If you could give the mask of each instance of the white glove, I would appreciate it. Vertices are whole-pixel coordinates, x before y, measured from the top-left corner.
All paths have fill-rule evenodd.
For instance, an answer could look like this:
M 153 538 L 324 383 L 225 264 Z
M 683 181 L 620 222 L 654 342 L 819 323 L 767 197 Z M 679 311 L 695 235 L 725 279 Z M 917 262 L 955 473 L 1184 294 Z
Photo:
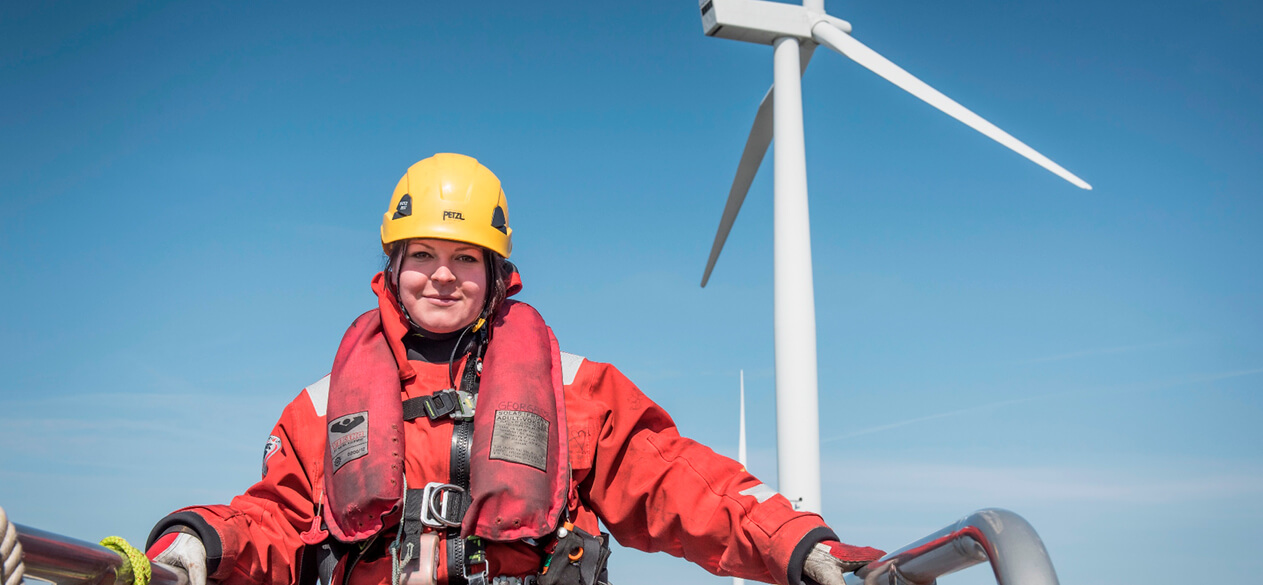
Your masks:
M 0 507 L 0 585 L 21 585 L 24 574 L 24 568 L 22 548 L 18 536 L 16 526 L 10 523 L 4 510 Z
M 165 535 L 156 542 L 154 548 L 161 546 L 164 540 L 173 535 L 174 539 L 156 554 L 151 554 L 151 560 L 157 562 L 180 567 L 187 571 L 190 585 L 206 585 L 207 577 L 207 553 L 204 545 L 200 539 L 191 534 L 181 532 Z
M 870 562 L 880 559 L 885 553 L 881 550 L 868 547 L 858 547 L 839 543 L 834 541 L 816 543 L 805 560 L 802 571 L 804 576 L 822 585 L 845 585 L 844 573 L 856 571 Z

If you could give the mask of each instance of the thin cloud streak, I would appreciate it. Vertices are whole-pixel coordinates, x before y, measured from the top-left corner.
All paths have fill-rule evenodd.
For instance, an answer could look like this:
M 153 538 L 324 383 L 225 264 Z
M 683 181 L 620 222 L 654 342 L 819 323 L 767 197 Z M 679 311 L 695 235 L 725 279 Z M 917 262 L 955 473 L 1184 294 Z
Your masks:
M 1019 364 L 1028 364 L 1043 363 L 1095 356 L 1141 351 L 1184 344 L 1188 342 L 1180 340 L 1170 341 L 1106 348 L 1097 348 L 1062 354 L 1018 361 Z
M 1086 392 L 1086 390 L 1069 390 L 1035 396 L 997 401 L 960 409 L 913 418 L 861 429 L 844 434 L 822 439 L 821 444 L 890 430 L 922 422 L 963 415 L 1010 405 L 1055 398 Z M 1201 375 L 1175 380 L 1140 385 L 1134 388 L 1095 389 L 1094 393 L 1106 392 L 1117 393 L 1152 391 L 1200 383 L 1211 382 L 1263 373 L 1263 368 L 1248 369 Z
M 1142 468 L 1126 471 L 1115 468 L 1098 469 L 1069 466 L 1041 466 L 1037 467 L 1003 466 L 991 467 L 934 463 L 876 461 L 867 463 L 847 461 L 846 470 L 864 469 L 863 482 L 846 481 L 853 478 L 827 477 L 828 482 L 840 482 L 849 499 L 864 501 L 915 501 L 924 503 L 935 501 L 1011 501 L 1027 504 L 1043 502 L 1095 502 L 1141 504 L 1160 504 L 1263 495 L 1263 470 L 1249 469 L 1231 471 L 1190 469 L 1174 478 L 1167 469 Z
M 1252 369 L 1235 371 L 1199 376 L 1180 382 L 1171 384 L 1173 386 L 1203 382 L 1208 382 L 1246 376 L 1263 373 L 1263 368 Z
M 1038 396 L 1025 398 L 1005 400 L 946 412 L 929 415 L 862 429 L 820 440 L 822 444 L 834 441 L 886 431 L 922 422 L 972 413 L 984 410 L 988 410 L 1011 404 L 1023 403 L 1041 399 L 1048 396 Z

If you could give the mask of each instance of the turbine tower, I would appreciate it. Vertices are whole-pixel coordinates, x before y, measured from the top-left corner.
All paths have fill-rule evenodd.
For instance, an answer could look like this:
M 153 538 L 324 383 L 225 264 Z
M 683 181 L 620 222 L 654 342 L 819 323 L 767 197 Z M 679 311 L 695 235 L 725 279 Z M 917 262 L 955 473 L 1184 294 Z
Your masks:
M 1090 185 L 1041 154 L 913 76 L 853 38 L 851 23 L 826 14 L 823 0 L 803 0 L 803 6 L 760 0 L 699 0 L 705 35 L 773 46 L 773 86 L 761 101 L 735 176 L 701 283 L 704 288 L 773 136 L 777 139 L 774 154 L 774 331 L 777 421 L 778 489 L 797 509 L 821 512 L 816 336 L 801 90 L 801 77 L 817 44 L 828 47 L 947 114 L 1081 188 L 1091 189 Z

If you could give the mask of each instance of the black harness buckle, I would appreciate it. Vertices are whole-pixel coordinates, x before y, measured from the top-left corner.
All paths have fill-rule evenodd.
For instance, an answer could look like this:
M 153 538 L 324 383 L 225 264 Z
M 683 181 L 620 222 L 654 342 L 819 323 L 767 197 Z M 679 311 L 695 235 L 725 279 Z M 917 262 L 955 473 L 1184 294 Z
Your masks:
M 447 389 L 435 393 L 422 399 L 426 414 L 431 420 L 436 420 L 449 415 L 460 408 L 457 393 L 454 389 Z
M 403 401 L 403 417 L 404 421 L 410 421 L 424 416 L 434 421 L 448 417 L 458 421 L 469 420 L 474 416 L 476 404 L 476 395 L 467 391 L 448 388 L 430 395 L 413 398 Z

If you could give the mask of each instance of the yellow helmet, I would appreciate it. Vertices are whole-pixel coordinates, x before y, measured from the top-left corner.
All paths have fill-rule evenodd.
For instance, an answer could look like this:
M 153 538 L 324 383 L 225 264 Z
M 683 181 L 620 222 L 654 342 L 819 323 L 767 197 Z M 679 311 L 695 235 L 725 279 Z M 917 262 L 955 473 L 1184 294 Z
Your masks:
M 506 199 L 499 178 L 475 159 L 461 154 L 441 153 L 413 164 L 398 183 L 381 225 L 381 239 L 384 250 L 389 253 L 390 243 L 413 238 L 435 238 L 464 242 L 488 248 L 506 258 L 510 256 L 512 246 Z

